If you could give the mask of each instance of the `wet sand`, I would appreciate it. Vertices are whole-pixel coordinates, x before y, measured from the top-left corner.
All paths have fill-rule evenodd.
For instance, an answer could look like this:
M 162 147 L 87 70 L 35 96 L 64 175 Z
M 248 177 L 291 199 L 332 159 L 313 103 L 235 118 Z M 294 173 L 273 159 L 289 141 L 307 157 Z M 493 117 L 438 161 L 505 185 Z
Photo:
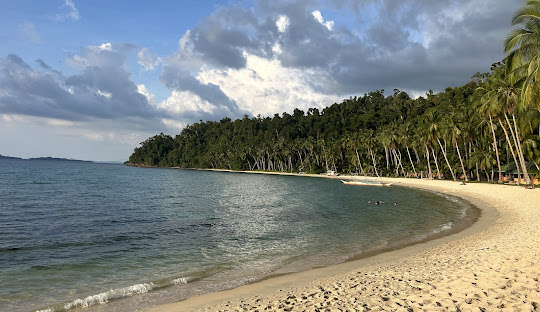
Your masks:
M 522 187 L 476 183 L 460 184 L 460 182 L 398 178 L 382 180 L 398 185 L 435 191 L 464 198 L 483 210 L 479 219 L 472 227 L 452 235 L 381 254 L 368 258 L 268 279 L 233 289 L 192 298 L 179 302 L 155 307 L 144 311 L 373 311 L 540 311 L 540 189 L 529 190 Z

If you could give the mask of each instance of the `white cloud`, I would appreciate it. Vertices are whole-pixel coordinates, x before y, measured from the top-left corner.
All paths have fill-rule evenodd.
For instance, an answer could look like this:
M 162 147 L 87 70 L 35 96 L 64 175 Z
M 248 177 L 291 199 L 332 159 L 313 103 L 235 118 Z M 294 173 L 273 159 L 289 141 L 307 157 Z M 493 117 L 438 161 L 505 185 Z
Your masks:
M 72 121 L 57 119 L 56 119 L 50 118 L 52 119 L 47 119 L 47 123 L 52 126 L 68 127 L 72 127 L 78 124 Z
M 79 12 L 72 0 L 64 0 L 64 4 L 59 8 L 60 12 L 56 14 L 57 21 L 63 21 L 67 19 L 70 19 L 75 21 L 79 19 L 80 17 Z
M 36 29 L 34 24 L 29 22 L 26 22 L 19 27 L 19 28 L 22 33 L 31 41 L 34 43 L 38 43 L 42 40 L 41 39 Z
M 198 112 L 212 113 L 216 107 L 207 101 L 202 99 L 198 96 L 188 91 L 178 91 L 174 90 L 169 98 L 161 102 L 158 107 L 163 110 L 172 114 L 177 115 L 183 115 L 191 113 Z
M 98 89 L 97 92 L 100 95 L 108 99 L 110 99 L 112 97 L 112 93 L 107 92 L 103 91 L 102 91 Z
M 277 27 L 279 32 L 282 33 L 284 33 L 287 29 L 290 24 L 290 21 L 288 17 L 284 15 L 280 15 L 276 21 L 276 27 Z
M 101 51 L 107 50 L 105 51 L 112 51 L 112 44 L 110 43 L 104 43 L 99 46 L 91 46 L 91 47 Z
M 254 115 L 262 114 L 268 116 L 276 113 L 291 112 L 296 108 L 306 110 L 312 107 L 322 108 L 342 99 L 341 95 L 326 95 L 318 92 L 311 87 L 309 82 L 313 77 L 323 81 L 323 75 L 313 70 L 303 70 L 283 67 L 278 60 L 269 60 L 252 55 L 246 54 L 247 66 L 242 69 L 203 69 L 199 74 L 198 79 L 203 83 L 212 83 L 220 86 L 227 96 L 236 101 L 241 109 L 248 110 Z
M 104 57 L 100 54 L 103 52 L 113 52 L 113 47 L 111 43 L 104 43 L 98 46 L 91 45 L 86 47 L 82 49 L 82 55 L 76 54 L 66 59 L 66 63 L 71 67 L 79 69 L 83 69 L 89 66 L 103 66 L 108 62 L 107 57 Z
M 144 70 L 147 71 L 154 70 L 162 61 L 160 57 L 156 58 L 155 60 L 149 52 L 147 48 L 142 48 L 137 54 L 138 64 L 144 67 Z
M 177 131 L 180 131 L 188 125 L 188 123 L 176 120 L 170 119 L 162 119 L 162 121 L 169 129 L 173 129 Z
M 272 52 L 276 55 L 278 55 L 282 53 L 283 52 L 281 48 L 281 45 L 280 44 L 276 42 L 272 47 Z
M 138 86 L 137 84 L 138 92 L 141 94 L 145 96 L 150 104 L 154 105 L 155 103 L 155 95 L 149 92 L 144 84 L 139 84 Z
M 493 2 L 490 0 L 473 0 L 464 2 L 453 3 L 443 8 L 435 13 L 431 12 L 427 13 L 418 14 L 422 26 L 421 31 L 424 41 L 423 46 L 429 49 L 431 43 L 451 32 L 456 31 L 452 28 L 457 24 L 463 23 L 468 16 L 489 16 L 489 12 L 494 11 Z M 509 25 L 509 22 L 505 23 Z
M 313 17 L 320 23 L 323 24 L 324 22 L 324 20 L 320 11 L 317 10 L 312 12 Z
M 325 21 L 323 17 L 322 18 L 322 13 L 318 10 L 312 12 L 313 17 L 321 24 L 325 26 L 328 30 L 332 30 L 334 26 L 334 21 Z

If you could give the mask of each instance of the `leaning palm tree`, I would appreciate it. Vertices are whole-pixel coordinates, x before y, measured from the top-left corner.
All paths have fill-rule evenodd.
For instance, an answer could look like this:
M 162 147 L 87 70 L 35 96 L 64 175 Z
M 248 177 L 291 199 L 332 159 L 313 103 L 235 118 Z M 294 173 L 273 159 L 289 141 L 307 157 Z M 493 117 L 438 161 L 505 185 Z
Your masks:
M 497 117 L 495 112 L 496 110 L 496 106 L 493 100 L 495 98 L 494 93 L 496 93 L 496 90 L 488 90 L 490 84 L 486 83 L 487 86 L 477 88 L 477 93 L 482 95 L 480 99 L 476 101 L 477 106 L 477 110 L 481 113 L 482 116 L 487 116 L 488 118 L 493 140 L 493 147 L 496 153 L 497 164 L 498 168 L 498 183 L 502 183 L 502 173 L 499 154 L 497 140 L 495 132 L 495 126 L 493 122 L 493 117 Z M 517 164 L 517 160 L 514 152 L 512 148 L 512 154 L 514 158 L 515 163 Z M 518 176 L 519 174 L 519 165 L 518 168 Z M 506 140 L 509 140 L 508 135 Z
M 510 79 L 521 82 L 520 102 L 516 104 L 520 105 L 523 111 L 532 106 L 540 111 L 540 5 L 540 0 L 528 0 L 521 9 L 516 12 L 512 21 L 513 26 L 521 25 L 522 27 L 514 30 L 509 34 L 504 43 L 507 56 L 505 60 L 508 67 Z M 516 148 L 521 159 L 527 185 L 531 183 L 528 177 L 515 119 L 514 115 L 512 114 L 518 144 Z
M 442 115 L 433 108 L 430 108 L 423 114 L 425 126 L 428 128 L 426 134 L 428 139 L 433 142 L 438 144 L 445 159 L 447 165 L 454 181 L 457 180 L 451 165 L 448 159 L 446 151 L 442 144 L 440 139 L 444 129 L 445 125 L 443 121 Z M 435 150 L 432 148 L 433 156 L 436 161 Z
M 526 106 L 533 105 L 540 109 L 540 46 L 540 0 L 530 0 L 525 2 L 525 5 L 516 12 L 512 21 L 513 26 L 521 25 L 523 27 L 512 30 L 504 42 L 504 47 L 507 54 L 505 61 L 512 75 L 518 79 L 523 80 L 523 86 L 521 92 L 521 97 L 522 101 Z

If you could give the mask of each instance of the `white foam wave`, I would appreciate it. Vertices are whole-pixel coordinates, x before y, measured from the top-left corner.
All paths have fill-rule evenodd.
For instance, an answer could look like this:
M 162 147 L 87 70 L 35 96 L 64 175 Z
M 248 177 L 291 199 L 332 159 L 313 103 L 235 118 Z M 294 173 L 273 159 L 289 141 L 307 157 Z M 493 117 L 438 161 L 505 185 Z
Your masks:
M 109 300 L 119 298 L 130 296 L 134 294 L 145 293 L 153 289 L 155 284 L 151 283 L 144 283 L 122 288 L 111 290 L 95 295 L 89 296 L 83 299 L 77 299 L 71 302 L 64 305 L 64 309 L 68 310 L 72 308 L 80 307 L 85 308 L 92 305 L 97 304 L 106 304 Z
M 50 308 L 48 308 L 46 309 L 34 311 L 37 312 L 54 312 L 54 310 Z
M 436 228 L 429 233 L 416 236 L 416 239 L 414 240 L 421 241 L 430 237 L 430 236 L 438 234 L 444 231 L 451 230 L 454 224 L 453 222 L 449 222 L 449 223 L 444 224 Z
M 448 201 L 456 202 L 454 203 L 460 202 L 460 199 L 453 196 L 444 195 L 445 199 L 450 200 Z
M 182 284 L 186 284 L 188 283 L 190 279 L 185 277 L 180 277 L 182 278 L 177 278 L 172 280 L 172 284 L 177 285 Z
M 448 230 L 451 230 L 453 225 L 453 222 L 450 222 L 442 225 L 438 228 L 433 231 L 434 235 L 435 234 Z

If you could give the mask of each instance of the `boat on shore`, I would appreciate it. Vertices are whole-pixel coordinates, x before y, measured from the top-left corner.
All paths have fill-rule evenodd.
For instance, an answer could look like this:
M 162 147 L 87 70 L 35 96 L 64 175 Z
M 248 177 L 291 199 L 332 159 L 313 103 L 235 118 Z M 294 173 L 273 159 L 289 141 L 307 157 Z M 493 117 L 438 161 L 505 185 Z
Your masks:
M 391 186 L 392 184 L 393 183 L 382 182 L 382 181 L 362 180 L 357 180 L 351 181 L 341 180 L 341 182 L 347 185 L 359 185 L 378 186 Z

